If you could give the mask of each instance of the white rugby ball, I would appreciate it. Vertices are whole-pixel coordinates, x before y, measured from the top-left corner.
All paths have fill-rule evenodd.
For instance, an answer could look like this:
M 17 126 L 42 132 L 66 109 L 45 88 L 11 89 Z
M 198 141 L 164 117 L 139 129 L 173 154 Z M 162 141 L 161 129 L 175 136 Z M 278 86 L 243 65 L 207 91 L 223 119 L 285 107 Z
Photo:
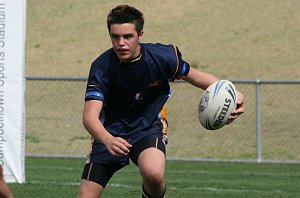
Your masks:
M 237 92 L 235 87 L 233 83 L 227 80 L 219 80 L 208 87 L 204 92 L 200 100 L 198 107 L 198 117 L 200 122 L 203 127 L 209 130 L 214 130 L 219 129 L 226 125 L 229 117 L 232 111 L 236 109 L 237 101 Z

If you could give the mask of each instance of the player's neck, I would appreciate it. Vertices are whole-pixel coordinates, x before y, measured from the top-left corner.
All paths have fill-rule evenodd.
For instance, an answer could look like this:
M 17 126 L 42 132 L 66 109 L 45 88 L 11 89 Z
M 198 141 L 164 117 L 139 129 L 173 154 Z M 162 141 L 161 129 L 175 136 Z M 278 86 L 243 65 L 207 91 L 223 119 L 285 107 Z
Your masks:
M 127 60 L 120 60 L 120 64 L 122 64 L 122 65 L 130 68 L 137 65 L 141 61 L 142 57 L 142 53 L 140 53 L 137 57 Z
M 120 63 L 135 63 L 141 60 L 142 56 L 142 53 L 140 53 L 137 57 L 127 60 L 120 60 Z

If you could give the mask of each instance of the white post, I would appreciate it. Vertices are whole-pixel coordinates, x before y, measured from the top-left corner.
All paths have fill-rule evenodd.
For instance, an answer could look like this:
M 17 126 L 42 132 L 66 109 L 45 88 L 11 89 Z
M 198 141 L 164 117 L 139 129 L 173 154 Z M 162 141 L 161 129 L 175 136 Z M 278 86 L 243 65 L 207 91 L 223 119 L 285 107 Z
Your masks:
M 4 169 L 4 178 L 6 182 L 16 182 L 21 183 L 25 182 L 25 145 L 25 92 L 25 52 L 26 18 L 26 0 L 0 0 L 0 164 Z

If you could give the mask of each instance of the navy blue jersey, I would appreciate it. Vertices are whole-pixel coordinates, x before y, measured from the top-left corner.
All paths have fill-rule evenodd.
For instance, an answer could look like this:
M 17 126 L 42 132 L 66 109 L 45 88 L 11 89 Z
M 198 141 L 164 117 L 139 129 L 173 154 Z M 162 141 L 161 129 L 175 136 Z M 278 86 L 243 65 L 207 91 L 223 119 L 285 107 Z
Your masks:
M 124 62 L 120 61 L 112 48 L 108 50 L 101 55 L 93 62 L 91 67 L 86 90 L 85 100 L 99 100 L 103 101 L 103 107 L 100 118 L 104 126 L 109 132 L 115 136 L 127 137 L 135 133 L 148 130 L 156 125 L 161 128 L 164 125 L 160 123 L 162 118 L 165 119 L 166 115 L 165 108 L 165 104 L 170 95 L 170 89 L 169 82 L 187 75 L 190 68 L 189 64 L 182 59 L 180 51 L 172 45 L 141 43 L 141 55 L 139 60 L 132 62 Z

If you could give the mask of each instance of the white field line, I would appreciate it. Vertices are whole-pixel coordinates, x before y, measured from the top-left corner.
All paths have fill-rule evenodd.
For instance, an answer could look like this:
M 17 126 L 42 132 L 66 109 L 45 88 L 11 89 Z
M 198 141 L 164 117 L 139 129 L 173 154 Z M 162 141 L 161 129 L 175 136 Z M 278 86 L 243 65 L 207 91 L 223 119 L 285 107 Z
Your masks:
M 209 171 L 193 171 L 192 174 L 195 175 L 219 175 L 217 176 L 225 175 L 223 176 L 230 175 L 241 175 L 250 176 L 248 175 L 255 176 L 267 176 L 284 177 L 300 177 L 300 174 L 294 173 L 296 174 L 280 173 L 271 173 L 265 172 L 249 171 L 235 172 L 231 172 L 227 171 L 224 173 Z M 177 171 L 167 171 L 168 176 L 169 175 L 171 175 L 176 174 L 174 175 L 183 174 L 188 174 L 188 172 L 186 171 L 181 171 L 175 170 Z
M 216 173 L 213 171 L 204 171 L 198 170 L 200 171 L 193 171 L 192 174 L 195 175 L 239 175 L 244 175 L 249 176 L 247 175 L 256 176 L 266 176 L 285 177 L 300 177 L 300 174 L 295 173 L 291 174 L 285 173 L 274 173 L 251 171 L 232 172 L 220 173 L 221 172 Z M 30 167 L 30 169 L 34 169 L 57 170 L 61 170 L 72 171 L 77 170 L 77 169 L 70 167 L 65 167 L 53 166 L 41 167 L 37 166 L 35 167 Z M 176 174 L 174 175 L 183 174 L 188 174 L 188 172 L 186 171 L 176 170 L 172 170 L 168 171 L 167 169 L 167 174 L 170 175 Z M 139 173 L 135 170 L 123 170 L 123 172 L 132 173 Z
M 170 187 L 170 190 L 179 191 L 202 191 L 219 192 L 225 192 L 242 193 L 263 193 L 263 191 L 247 189 L 233 189 L 227 188 L 229 189 L 224 188 L 206 187 L 192 187 L 182 188 Z M 275 190 L 273 191 L 268 191 L 268 193 L 273 193 L 280 194 L 283 192 L 279 190 Z
M 69 186 L 79 186 L 80 184 L 80 182 L 57 182 L 59 181 L 46 182 L 37 180 L 33 180 L 33 181 L 26 182 L 26 184 L 30 184 L 45 185 L 54 185 Z
M 218 192 L 222 193 L 223 192 L 242 193 L 259 193 L 278 194 L 290 194 L 279 190 L 267 191 L 263 191 L 247 189 L 233 189 L 227 188 L 229 189 L 224 188 L 206 187 L 197 187 L 193 186 L 184 188 L 185 187 L 180 188 L 172 187 L 174 186 L 169 186 L 167 190 L 168 191 L 201 191 Z M 47 185 L 52 185 L 71 186 L 78 186 L 79 188 L 80 182 L 59 182 L 55 181 L 51 182 L 44 182 L 36 180 L 32 181 L 26 183 L 28 184 Z M 110 183 L 106 186 L 113 188 L 133 189 L 136 189 L 140 187 L 133 185 L 129 185 L 117 183 Z
M 27 169 L 30 170 L 61 170 L 72 171 L 77 169 L 70 167 L 54 166 L 29 166 L 31 167 Z

